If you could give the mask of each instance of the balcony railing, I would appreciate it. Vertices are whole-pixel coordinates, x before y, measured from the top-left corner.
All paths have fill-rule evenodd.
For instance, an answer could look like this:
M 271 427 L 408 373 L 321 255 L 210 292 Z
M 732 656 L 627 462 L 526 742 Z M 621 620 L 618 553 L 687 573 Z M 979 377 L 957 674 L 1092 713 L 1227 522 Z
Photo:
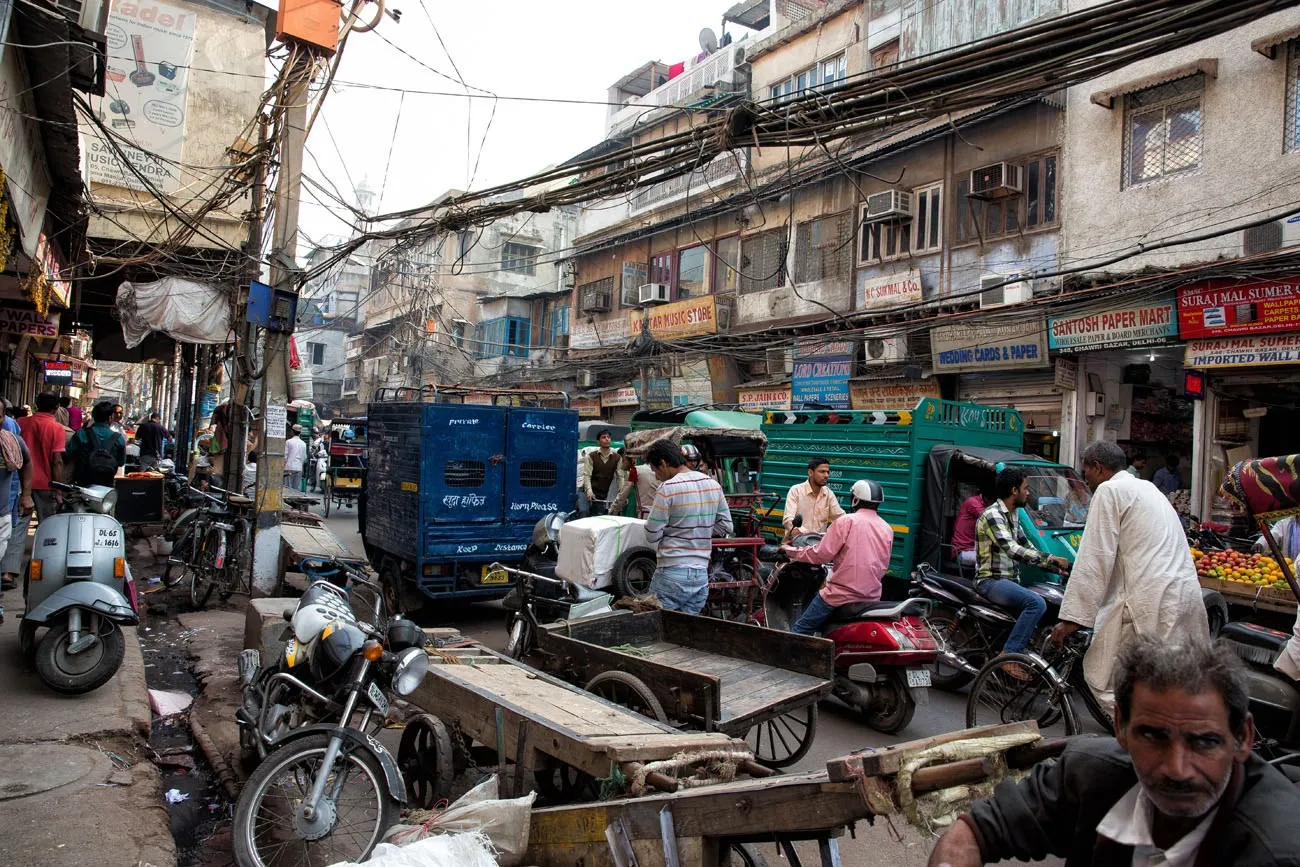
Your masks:
M 630 197 L 632 215 L 688 196 L 695 197 L 709 194 L 711 190 L 737 180 L 748 167 L 748 150 L 742 149 L 720 155 L 703 168 L 639 190 Z
M 609 119 L 609 135 L 617 135 L 633 125 L 649 111 L 657 107 L 686 105 L 706 88 L 718 85 L 731 85 L 736 83 L 736 68 L 744 57 L 744 43 L 738 43 L 721 48 L 708 58 L 644 95 L 631 100 Z

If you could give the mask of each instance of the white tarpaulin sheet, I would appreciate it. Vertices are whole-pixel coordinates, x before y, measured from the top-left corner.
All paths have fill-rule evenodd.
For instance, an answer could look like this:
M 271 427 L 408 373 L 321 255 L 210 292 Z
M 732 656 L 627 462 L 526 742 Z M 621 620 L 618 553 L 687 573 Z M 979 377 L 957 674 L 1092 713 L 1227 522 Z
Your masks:
M 229 296 L 217 287 L 174 278 L 166 278 L 152 283 L 136 284 L 129 282 L 122 283 L 117 292 L 117 301 L 126 347 L 133 348 L 141 344 L 152 331 L 160 331 L 183 343 L 215 344 L 234 342 L 234 334 L 230 324 L 231 301 Z
M 568 521 L 561 529 L 556 575 L 564 580 L 593 589 L 605 587 L 612 583 L 612 570 L 615 562 L 622 553 L 632 548 L 648 548 L 643 519 L 615 516 L 597 516 Z

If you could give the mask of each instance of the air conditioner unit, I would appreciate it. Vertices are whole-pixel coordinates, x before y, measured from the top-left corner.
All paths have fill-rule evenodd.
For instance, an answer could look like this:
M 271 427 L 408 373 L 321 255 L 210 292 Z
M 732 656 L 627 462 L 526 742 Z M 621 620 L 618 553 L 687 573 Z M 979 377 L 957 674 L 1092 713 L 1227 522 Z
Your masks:
M 610 292 L 603 289 L 585 289 L 581 295 L 581 308 L 584 313 L 590 313 L 609 312 L 611 304 Z
M 670 285 L 659 283 L 649 283 L 640 285 L 638 296 L 638 303 L 643 306 L 650 304 L 666 303 L 669 301 L 670 289 Z
M 865 363 L 869 365 L 876 365 L 899 362 L 906 359 L 908 351 L 907 340 L 906 336 L 897 336 L 888 338 L 867 338 L 865 349 Z
M 560 335 L 555 335 L 553 343 L 555 349 L 567 349 L 569 346 L 570 337 L 567 333 Z
M 970 175 L 970 196 L 977 198 L 993 199 L 1020 194 L 1022 190 L 1022 170 L 1019 165 L 1003 162 L 999 162 L 973 170 Z
M 864 222 L 880 222 L 910 219 L 912 215 L 912 195 L 909 191 L 897 190 L 889 190 L 868 196 L 866 202 L 866 210 L 864 216 Z
M 579 388 L 592 388 L 595 384 L 596 378 L 593 371 L 586 369 L 579 369 L 576 374 L 576 382 Z
M 767 348 L 766 353 L 766 374 L 770 376 L 780 376 L 792 373 L 793 366 L 790 352 L 783 348 Z
M 1243 253 L 1248 256 L 1265 254 L 1300 245 L 1300 215 L 1296 215 L 1243 230 Z
M 1026 302 L 1032 298 L 1032 283 L 1019 272 L 1006 275 L 987 274 L 980 277 L 980 308 L 984 309 Z

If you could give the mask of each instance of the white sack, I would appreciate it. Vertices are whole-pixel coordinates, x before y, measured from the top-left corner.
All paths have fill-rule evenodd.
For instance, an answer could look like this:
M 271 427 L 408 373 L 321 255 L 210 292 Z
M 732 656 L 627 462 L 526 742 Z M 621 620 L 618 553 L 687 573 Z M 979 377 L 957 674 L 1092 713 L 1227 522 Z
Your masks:
M 498 862 L 492 853 L 491 846 L 486 836 L 472 833 L 430 836 L 406 846 L 398 846 L 386 843 L 378 843 L 369 859 L 359 865 L 353 862 L 342 862 L 332 867 L 498 867 Z
M 427 837 L 451 834 L 480 833 L 487 835 L 502 867 L 514 867 L 521 864 L 528 846 L 532 805 L 537 795 L 533 791 L 523 798 L 498 800 L 498 778 L 494 775 L 470 790 L 441 813 L 436 815 L 423 825 L 399 825 L 392 828 L 385 834 L 385 839 L 404 846 Z
M 556 575 L 565 580 L 592 589 L 602 588 L 612 584 L 612 570 L 615 562 L 624 551 L 633 548 L 650 548 L 645 537 L 644 519 L 616 516 L 596 516 L 566 522 L 561 529 Z
M 124 281 L 117 291 L 117 302 L 126 348 L 134 348 L 142 343 L 152 331 L 162 332 L 181 342 L 205 344 L 233 343 L 234 335 L 230 321 L 231 297 L 224 290 L 216 286 L 169 277 L 154 282 L 139 284 Z

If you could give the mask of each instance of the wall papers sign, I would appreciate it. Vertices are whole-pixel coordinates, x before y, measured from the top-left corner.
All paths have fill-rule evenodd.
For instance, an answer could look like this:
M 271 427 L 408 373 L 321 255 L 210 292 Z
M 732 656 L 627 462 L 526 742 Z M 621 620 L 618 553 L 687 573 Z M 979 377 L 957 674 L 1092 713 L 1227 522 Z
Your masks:
M 1223 279 L 1196 282 L 1180 288 L 1178 300 L 1179 335 L 1184 339 L 1207 337 L 1224 337 L 1294 330 L 1300 328 L 1300 281 L 1284 280 L 1262 280 L 1247 282 Z
M 921 399 L 928 398 L 940 399 L 942 395 L 937 381 L 930 379 L 925 380 L 885 383 L 875 382 L 856 382 L 850 383 L 851 408 L 857 410 L 902 410 L 914 408 Z
M 1257 366 L 1279 364 L 1300 364 L 1300 333 L 1278 335 L 1259 335 L 1243 337 L 1190 341 L 1186 347 L 1184 366 L 1190 369 Z
M 900 274 L 869 278 L 866 271 L 858 273 L 856 298 L 857 310 L 888 309 L 923 301 L 923 293 L 920 271 L 913 270 Z
M 629 319 L 624 316 L 617 316 L 589 321 L 585 318 L 575 318 L 570 322 L 569 349 L 622 349 L 628 338 Z
M 944 373 L 972 370 L 989 370 L 1026 367 L 1045 367 L 1048 363 L 1046 320 L 1040 317 L 1003 324 L 984 322 L 936 327 L 931 330 L 932 362 L 935 371 Z
M 760 412 L 767 409 L 780 410 L 791 410 L 791 387 L 760 387 L 758 388 L 737 388 L 737 401 L 741 410 L 752 412 Z
M 849 385 L 853 364 L 850 358 L 819 358 L 810 360 L 795 360 L 792 377 L 792 402 L 797 409 L 808 403 L 813 403 L 837 409 L 848 409 L 850 400 Z
M 1123 308 L 1050 319 L 1048 332 L 1050 350 L 1077 351 L 1137 346 L 1166 342 L 1177 337 L 1177 318 L 1173 298 L 1148 304 L 1128 306 Z
M 105 98 L 91 98 L 91 106 L 103 123 L 137 146 L 119 143 L 130 166 L 125 166 L 97 129 L 87 127 L 88 149 L 88 174 L 91 181 L 140 190 L 146 189 L 137 172 L 165 192 L 175 192 L 181 180 L 172 161 L 181 161 L 185 134 L 188 74 L 192 60 L 196 15 L 192 10 L 156 2 L 117 0 L 112 6 L 106 31 L 109 63 L 107 69 Z
M 650 333 L 658 339 L 671 339 L 695 335 L 717 333 L 716 312 L 716 299 L 711 295 L 698 298 L 692 298 L 631 312 L 628 319 L 629 334 L 638 334 L 642 329 L 643 320 L 648 317 Z
M 15 336 L 57 337 L 58 333 L 59 319 L 58 315 L 41 316 L 33 310 L 0 307 L 0 334 Z
M 633 406 L 638 406 L 640 402 L 636 389 L 630 386 L 603 392 L 600 400 L 602 407 Z

